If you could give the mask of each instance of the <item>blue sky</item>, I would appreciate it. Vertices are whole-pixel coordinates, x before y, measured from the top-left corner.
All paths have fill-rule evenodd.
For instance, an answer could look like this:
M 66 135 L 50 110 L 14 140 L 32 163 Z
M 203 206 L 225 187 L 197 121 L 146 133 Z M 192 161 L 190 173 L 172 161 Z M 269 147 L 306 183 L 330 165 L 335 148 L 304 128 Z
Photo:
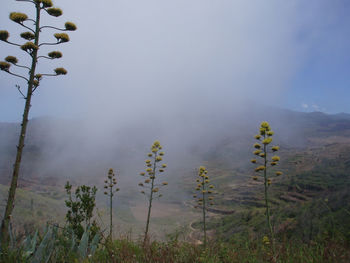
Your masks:
M 52 72 L 53 68 L 63 66 L 68 69 L 69 75 L 62 77 L 43 80 L 34 98 L 30 117 L 50 115 L 69 118 L 86 117 L 108 121 L 112 118 L 132 119 L 160 108 L 164 117 L 197 114 L 205 110 L 209 112 L 230 110 L 232 104 L 243 105 L 251 101 L 301 111 L 322 111 L 327 113 L 350 112 L 350 51 L 350 2 L 346 0 L 242 1 L 223 0 L 217 1 L 204 0 L 150 1 L 103 0 L 87 4 L 82 0 L 62 0 L 54 2 L 65 11 L 61 18 L 44 17 L 44 23 L 62 25 L 66 20 L 78 23 L 78 31 L 70 33 L 71 42 L 56 48 L 62 51 L 64 55 L 60 61 L 42 62 L 39 68 L 41 72 Z M 20 121 L 24 102 L 14 88 L 15 84 L 26 85 L 0 71 L 0 121 Z M 9 20 L 7 15 L 12 11 L 23 11 L 31 14 L 30 4 L 7 0 L 0 11 L 0 28 L 9 30 L 12 37 L 21 32 L 20 27 Z M 0 41 L 0 60 L 11 54 L 26 62 L 25 56 L 14 47 Z M 52 32 L 43 35 L 42 39 L 50 39 Z
M 316 40 L 308 51 L 307 57 L 303 65 L 299 68 L 294 77 L 291 85 L 286 94 L 286 106 L 296 110 L 312 111 L 317 110 L 329 113 L 350 112 L 349 96 L 350 94 L 350 35 L 350 19 L 349 15 L 350 9 L 350 2 L 346 1 L 328 1 L 328 5 L 324 6 L 330 8 L 322 11 L 320 15 L 322 18 L 324 13 L 329 15 L 325 17 L 326 22 L 315 25 L 313 29 L 318 31 L 318 35 Z

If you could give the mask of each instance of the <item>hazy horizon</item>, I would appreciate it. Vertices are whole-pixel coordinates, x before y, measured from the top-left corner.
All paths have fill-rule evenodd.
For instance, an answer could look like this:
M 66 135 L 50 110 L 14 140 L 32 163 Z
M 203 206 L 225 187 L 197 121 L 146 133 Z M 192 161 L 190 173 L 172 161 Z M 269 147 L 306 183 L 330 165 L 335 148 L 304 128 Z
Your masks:
M 78 28 L 77 32 L 68 32 L 71 40 L 63 45 L 44 47 L 41 54 L 54 50 L 62 50 L 63 59 L 48 61 L 39 61 L 37 73 L 50 73 L 56 67 L 64 67 L 69 71 L 66 76 L 44 78 L 33 96 L 30 118 L 46 115 L 69 121 L 60 125 L 54 124 L 50 127 L 42 127 L 49 130 L 48 140 L 56 147 L 57 154 L 44 164 L 55 168 L 69 164 L 79 166 L 74 160 L 80 160 L 83 164 L 94 160 L 98 167 L 113 161 L 103 159 L 118 151 L 125 163 L 143 159 L 145 155 L 135 156 L 135 151 L 146 151 L 154 140 L 159 139 L 177 160 L 186 160 L 183 147 L 188 152 L 192 145 L 198 145 L 203 149 L 210 148 L 218 140 L 238 133 L 242 126 L 254 135 L 254 127 L 264 120 L 269 120 L 271 113 L 266 107 L 274 107 L 301 111 L 350 112 L 347 100 L 349 79 L 347 69 L 350 62 L 350 55 L 347 51 L 349 44 L 350 18 L 346 12 L 350 7 L 345 1 L 307 1 L 300 0 L 289 2 L 274 0 L 267 3 L 261 1 L 225 0 L 214 2 L 208 0 L 178 1 L 115 1 L 109 0 L 90 2 L 61 0 L 52 2 L 63 10 L 63 17 L 55 18 L 42 14 L 42 25 L 54 25 L 60 27 L 67 21 L 75 22 Z M 24 100 L 15 88 L 16 83 L 24 88 L 26 83 L 0 71 L 0 121 L 20 121 L 23 109 Z M 7 0 L 0 11 L 0 30 L 7 29 L 10 33 L 10 40 L 24 42 L 17 36 L 23 29 L 8 19 L 8 14 L 12 11 L 26 12 L 30 16 L 34 13 L 30 3 Z M 8 55 L 16 55 L 21 63 L 28 62 L 28 58 L 16 47 L 0 42 L 2 59 Z M 41 41 L 51 42 L 56 31 L 49 29 L 42 32 Z M 284 118 L 276 117 L 271 124 L 278 129 L 283 126 L 276 121 Z M 297 133 L 299 127 L 293 127 Z

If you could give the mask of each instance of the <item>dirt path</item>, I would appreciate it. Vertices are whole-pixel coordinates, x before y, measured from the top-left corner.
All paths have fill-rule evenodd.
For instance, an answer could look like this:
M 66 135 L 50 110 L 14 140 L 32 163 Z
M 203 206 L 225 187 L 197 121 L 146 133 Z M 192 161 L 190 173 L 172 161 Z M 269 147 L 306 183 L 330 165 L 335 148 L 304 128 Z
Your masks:
M 190 232 L 188 235 L 189 242 L 193 243 L 194 244 L 199 245 L 203 243 L 200 239 L 202 235 L 201 231 L 197 229 L 195 229 L 192 225 L 199 219 L 193 219 L 189 224 L 189 228 Z M 216 209 L 209 208 L 208 207 L 207 212 L 215 216 L 219 216 L 228 214 L 232 214 L 236 211 L 227 211 Z M 191 202 L 187 201 L 184 201 L 183 204 L 188 207 L 194 208 L 194 206 Z M 207 235 L 211 235 L 210 234 L 210 232 L 214 233 L 211 231 L 207 231 Z
M 198 233 L 199 234 L 197 229 L 196 231 L 196 229 L 192 227 L 192 224 L 197 220 L 194 220 L 190 222 L 189 225 L 190 232 L 188 236 L 189 242 L 194 244 L 197 245 L 201 245 L 203 242 L 197 238 L 193 236 L 196 234 L 194 233 Z

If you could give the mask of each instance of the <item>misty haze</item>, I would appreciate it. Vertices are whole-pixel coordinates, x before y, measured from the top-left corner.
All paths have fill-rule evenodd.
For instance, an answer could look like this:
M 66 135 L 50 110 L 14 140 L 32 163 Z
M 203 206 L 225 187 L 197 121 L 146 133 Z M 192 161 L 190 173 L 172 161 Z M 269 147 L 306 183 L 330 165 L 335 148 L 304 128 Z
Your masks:
M 349 206 L 350 130 L 349 78 L 350 58 L 350 5 L 346 0 L 246 1 L 237 0 L 115 1 L 107 0 L 91 2 L 60 0 L 5 0 L 0 11 L 0 191 L 1 205 L 0 262 L 121 262 L 348 262 L 350 234 Z

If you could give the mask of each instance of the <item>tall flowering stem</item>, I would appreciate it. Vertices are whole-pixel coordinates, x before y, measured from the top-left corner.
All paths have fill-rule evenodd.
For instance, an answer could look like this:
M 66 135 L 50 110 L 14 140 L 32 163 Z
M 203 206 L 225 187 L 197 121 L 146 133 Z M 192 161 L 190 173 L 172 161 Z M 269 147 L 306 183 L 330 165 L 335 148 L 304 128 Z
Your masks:
M 29 18 L 25 13 L 11 12 L 8 18 L 27 30 L 19 35 L 26 41 L 23 43 L 15 43 L 9 40 L 10 33 L 5 30 L 0 30 L 0 40 L 8 44 L 19 47 L 21 50 L 29 55 L 31 59 L 30 65 L 22 65 L 18 63 L 18 59 L 14 56 L 7 56 L 4 61 L 0 61 L 0 70 L 21 79 L 27 87 L 27 91 L 23 93 L 19 84 L 15 86 L 19 89 L 18 90 L 25 100 L 25 105 L 22 118 L 21 129 L 17 149 L 15 162 L 7 202 L 3 219 L 1 225 L 1 241 L 4 246 L 8 245 L 9 235 L 8 228 L 13 209 L 22 155 L 25 139 L 32 96 L 34 92 L 39 86 L 41 81 L 44 76 L 55 76 L 68 74 L 64 68 L 56 68 L 52 74 L 38 73 L 36 69 L 39 59 L 55 59 L 63 56 L 60 51 L 51 52 L 46 56 L 39 56 L 40 46 L 49 45 L 56 45 L 70 41 L 68 35 L 64 33 L 60 35 L 54 34 L 57 41 L 50 43 L 40 43 L 39 38 L 40 34 L 46 26 L 41 26 L 41 13 L 45 12 L 50 15 L 56 17 L 62 15 L 62 10 L 58 8 L 54 8 L 51 0 L 16 0 L 22 2 L 27 2 L 33 4 L 35 9 L 35 18 Z M 64 29 L 51 27 L 57 30 L 64 31 L 72 31 L 76 30 L 76 26 L 71 22 L 67 22 Z M 15 71 L 11 70 L 11 66 L 17 68 L 21 68 L 27 71 L 26 74 L 21 75 Z M 32 26 L 32 21 L 35 24 Z
M 105 183 L 104 187 L 105 191 L 104 194 L 109 197 L 110 201 L 110 232 L 109 237 L 112 242 L 113 228 L 113 198 L 114 194 L 120 190 L 120 189 L 116 187 L 117 183 L 116 177 L 114 172 L 112 168 L 108 171 L 107 179 L 103 182 Z
M 270 218 L 270 212 L 269 201 L 268 190 L 272 182 L 271 175 L 268 174 L 269 167 L 276 166 L 280 160 L 280 157 L 276 155 L 270 156 L 271 153 L 275 153 L 279 150 L 279 146 L 271 146 L 272 141 L 272 137 L 274 134 L 268 122 L 265 121 L 261 123 L 258 135 L 255 135 L 255 138 L 258 142 L 254 144 L 255 151 L 253 153 L 261 160 L 253 159 L 250 161 L 258 166 L 255 169 L 255 171 L 258 175 L 262 173 L 263 180 L 264 184 L 264 193 L 266 212 L 266 216 L 267 226 L 269 230 L 270 239 L 271 239 L 273 247 L 274 249 L 274 234 Z M 266 244 L 270 243 L 269 239 L 266 235 L 262 241 Z M 278 176 L 282 175 L 282 172 L 276 171 L 274 176 Z M 258 180 L 260 176 L 254 176 L 252 180 Z
M 196 179 L 197 185 L 195 189 L 198 193 L 199 194 L 194 194 L 193 197 L 197 203 L 195 207 L 200 209 L 202 210 L 203 222 L 203 231 L 204 235 L 203 244 L 205 248 L 207 243 L 206 224 L 206 211 L 208 207 L 214 205 L 213 201 L 214 197 L 212 196 L 214 188 L 214 187 L 210 182 L 208 174 L 207 176 L 207 171 L 205 167 L 204 166 L 200 166 L 198 174 L 199 178 Z
M 163 160 L 164 153 L 161 146 L 159 141 L 155 141 L 151 147 L 151 151 L 148 155 L 149 159 L 145 160 L 146 167 L 145 172 L 141 172 L 140 175 L 145 178 L 144 181 L 139 183 L 139 186 L 142 188 L 141 193 L 147 197 L 148 201 L 148 209 L 146 225 L 145 231 L 144 242 L 144 246 L 148 239 L 148 235 L 150 219 L 151 215 L 152 203 L 155 198 L 159 198 L 163 195 L 159 193 L 160 188 L 169 184 L 167 182 L 157 183 L 156 180 L 165 170 L 167 166 L 166 164 L 160 164 Z

